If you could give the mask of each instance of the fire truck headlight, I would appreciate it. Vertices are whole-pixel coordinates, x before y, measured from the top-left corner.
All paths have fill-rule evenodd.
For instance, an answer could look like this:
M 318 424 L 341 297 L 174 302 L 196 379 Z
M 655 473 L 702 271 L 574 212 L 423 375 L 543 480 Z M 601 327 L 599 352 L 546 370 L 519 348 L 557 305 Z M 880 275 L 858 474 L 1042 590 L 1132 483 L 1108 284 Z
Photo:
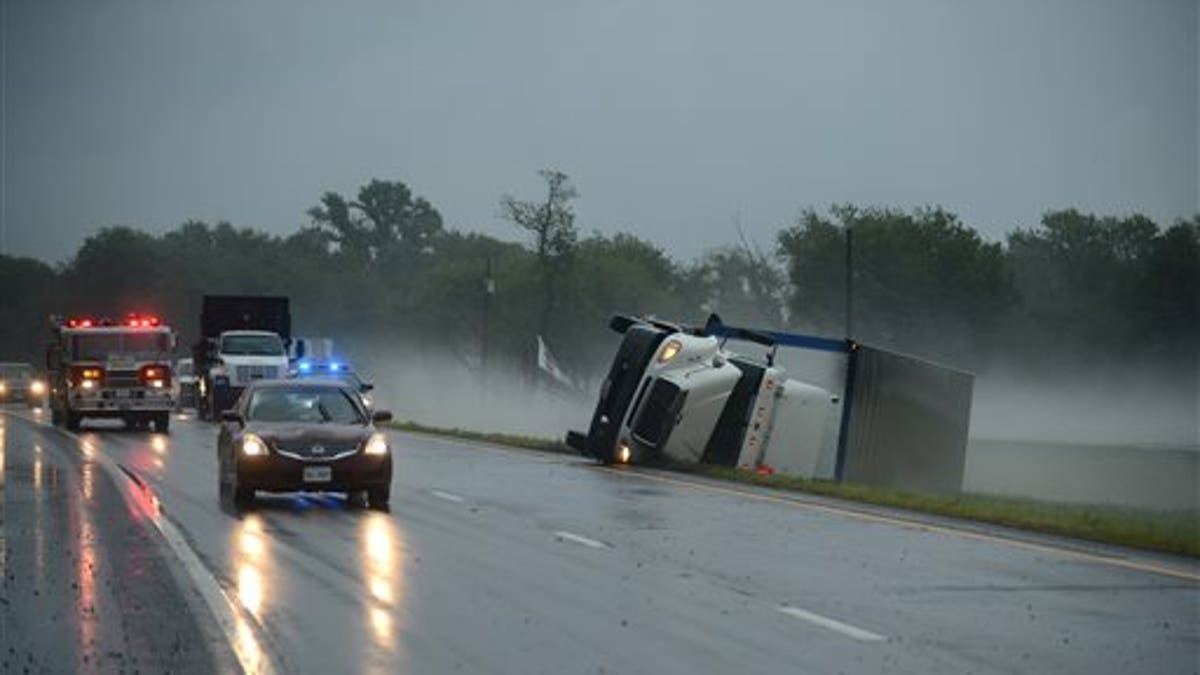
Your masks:
M 659 363 L 665 363 L 671 361 L 682 350 L 682 345 L 680 341 L 676 340 L 671 340 L 666 342 L 659 354 L 658 359 Z
M 44 382 L 40 380 L 32 380 L 30 387 L 30 393 L 36 396 L 40 396 L 45 394 L 46 390 L 46 386 Z
M 164 381 L 160 379 L 150 380 L 150 386 L 153 388 L 162 388 L 164 385 Z
M 7 388 L 6 384 L 2 381 L 0 381 L 0 394 L 1 394 L 5 393 Z
M 266 446 L 262 439 L 253 434 L 248 434 L 244 436 L 241 446 L 242 453 L 247 456 L 258 456 L 265 455 L 267 451 Z
M 86 379 L 81 382 L 81 387 L 86 390 L 90 390 L 95 388 L 96 384 L 95 380 L 90 379 Z

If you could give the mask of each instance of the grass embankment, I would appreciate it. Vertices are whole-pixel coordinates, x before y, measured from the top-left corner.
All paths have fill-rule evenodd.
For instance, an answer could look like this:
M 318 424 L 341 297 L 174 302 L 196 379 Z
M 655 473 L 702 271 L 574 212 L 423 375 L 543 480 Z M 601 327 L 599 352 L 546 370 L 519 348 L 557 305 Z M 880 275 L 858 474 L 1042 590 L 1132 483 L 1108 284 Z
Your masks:
M 869 504 L 1011 527 L 1037 532 L 1200 558 L 1200 510 L 1162 511 L 1145 509 L 1053 503 L 1027 499 L 994 497 L 980 495 L 916 493 L 871 486 L 810 479 L 780 474 L 763 475 L 749 471 L 709 465 L 673 463 L 662 467 L 673 471 L 726 481 L 849 500 Z M 561 441 L 525 436 L 440 428 L 412 422 L 394 423 L 395 428 L 407 431 L 549 452 L 572 452 Z
M 456 428 L 445 428 L 426 425 L 411 421 L 393 422 L 390 426 L 396 429 L 411 432 L 467 440 L 482 442 L 518 448 L 552 452 L 573 453 L 564 443 L 550 439 L 511 434 L 479 432 Z

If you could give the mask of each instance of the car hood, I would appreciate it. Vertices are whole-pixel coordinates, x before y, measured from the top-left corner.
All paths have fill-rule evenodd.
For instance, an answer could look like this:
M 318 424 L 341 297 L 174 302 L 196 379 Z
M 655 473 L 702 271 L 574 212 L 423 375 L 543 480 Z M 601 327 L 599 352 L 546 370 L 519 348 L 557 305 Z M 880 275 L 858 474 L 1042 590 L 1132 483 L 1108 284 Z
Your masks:
M 277 423 L 251 422 L 245 426 L 245 431 L 255 434 L 272 444 L 286 448 L 321 444 L 329 446 L 343 446 L 361 444 L 375 431 L 372 426 L 304 423 Z

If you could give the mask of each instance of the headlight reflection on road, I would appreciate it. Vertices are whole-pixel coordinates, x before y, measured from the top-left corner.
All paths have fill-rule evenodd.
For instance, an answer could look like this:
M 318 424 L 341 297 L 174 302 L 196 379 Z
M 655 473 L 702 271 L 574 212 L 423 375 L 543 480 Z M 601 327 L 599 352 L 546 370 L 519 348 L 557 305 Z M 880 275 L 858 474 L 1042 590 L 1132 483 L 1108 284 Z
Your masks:
M 234 566 L 237 588 L 237 598 L 240 604 L 257 619 L 261 619 L 265 598 L 267 594 L 266 579 L 263 572 L 269 561 L 260 518 L 255 514 L 248 514 L 235 531 Z
M 85 501 L 90 502 L 94 499 L 95 489 L 95 464 L 91 462 L 86 462 L 82 464 L 81 473 L 81 489 Z
M 382 513 L 373 513 L 366 517 L 361 528 L 361 556 L 363 563 L 363 576 L 369 595 L 366 605 L 367 613 L 366 619 L 372 636 L 377 645 L 392 650 L 397 647 L 394 638 L 395 630 L 393 612 L 402 597 L 397 586 L 402 574 L 403 556 L 396 554 L 398 546 L 396 524 Z
M 164 436 L 157 434 L 152 437 L 151 442 L 152 447 L 157 454 L 162 455 L 166 455 L 167 451 L 167 443 Z

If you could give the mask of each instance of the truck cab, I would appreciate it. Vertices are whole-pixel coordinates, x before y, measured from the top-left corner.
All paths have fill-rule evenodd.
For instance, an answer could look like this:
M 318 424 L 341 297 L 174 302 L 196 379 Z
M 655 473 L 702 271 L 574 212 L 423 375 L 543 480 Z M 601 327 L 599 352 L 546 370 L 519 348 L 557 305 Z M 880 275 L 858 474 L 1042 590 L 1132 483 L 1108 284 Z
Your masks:
M 256 380 L 282 378 L 288 376 L 288 355 L 282 339 L 276 332 L 258 330 L 230 330 L 220 333 L 215 342 L 215 349 L 207 377 L 201 381 L 202 405 L 207 404 L 208 412 L 214 420 L 219 411 L 230 408 L 247 385 Z
M 175 344 L 175 335 L 171 328 L 160 324 L 157 318 L 131 315 L 124 323 L 106 319 L 76 318 L 52 322 L 53 337 L 47 349 L 49 400 L 52 421 L 73 431 L 79 429 L 82 421 L 89 418 L 122 419 L 128 428 L 147 428 L 152 423 L 157 431 L 167 433 L 173 407 L 171 352 Z
M 289 357 L 288 348 L 291 336 L 291 322 L 288 298 L 275 296 L 204 296 L 203 301 L 200 340 L 192 347 L 199 398 L 197 406 L 200 418 L 216 421 L 222 411 L 230 409 L 247 385 L 258 380 L 288 378 Z

